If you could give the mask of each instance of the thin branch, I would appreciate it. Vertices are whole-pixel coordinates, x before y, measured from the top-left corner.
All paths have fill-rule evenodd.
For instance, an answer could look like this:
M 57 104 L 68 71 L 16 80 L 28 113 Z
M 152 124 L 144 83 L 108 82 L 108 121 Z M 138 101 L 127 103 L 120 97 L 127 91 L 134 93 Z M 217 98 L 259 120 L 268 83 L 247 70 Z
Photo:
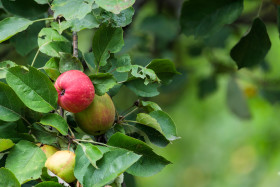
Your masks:
M 77 32 L 73 32 L 73 36 L 72 34 L 73 40 L 73 45 L 72 43 L 73 47 L 73 56 L 78 58 L 78 37 Z
M 54 19 L 53 17 L 49 18 L 45 18 L 34 20 L 33 23 L 41 21 L 51 20 L 55 20 Z
M 138 110 L 138 107 L 135 108 L 131 111 L 129 112 L 125 115 L 122 117 L 124 118 L 128 116 L 137 110 Z
M 40 49 L 39 47 L 35 55 L 31 64 L 31 66 L 32 68 L 37 58 L 40 51 Z

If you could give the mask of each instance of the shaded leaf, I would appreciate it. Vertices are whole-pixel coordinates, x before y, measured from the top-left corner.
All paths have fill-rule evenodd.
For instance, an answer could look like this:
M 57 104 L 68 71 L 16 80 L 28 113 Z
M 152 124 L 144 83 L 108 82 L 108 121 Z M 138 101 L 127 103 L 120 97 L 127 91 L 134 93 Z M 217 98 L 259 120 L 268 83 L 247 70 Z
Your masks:
M 59 32 L 59 34 L 62 34 L 62 32 L 70 27 L 71 27 L 71 22 L 67 21 L 62 21 L 64 22 L 52 22 L 51 25 L 52 28 Z
M 59 69 L 59 63 L 60 59 L 56 57 L 51 58 L 48 62 L 47 62 L 43 68 L 48 76 L 53 80 L 56 80 L 60 74 Z
M 14 35 L 18 33 L 27 29 L 29 25 L 31 25 L 33 22 L 29 20 L 22 18 L 14 17 L 10 17 L 8 18 L 3 19 L 5 20 L 0 21 L 0 42 L 2 42 L 9 39 L 10 38 Z
M 135 79 L 131 79 L 124 83 L 125 85 L 137 95 L 143 97 L 153 97 L 159 94 L 158 90 L 157 89 L 160 85 L 157 83 L 151 83 L 147 85 L 144 84 L 144 80 L 140 79 L 142 78 L 139 78 Z
M 171 82 L 173 77 L 177 74 L 181 74 L 176 70 L 175 65 L 172 61 L 171 61 L 167 59 L 155 59 L 151 61 L 147 67 L 148 68 L 153 70 L 162 82 L 163 84 L 167 84 Z
M 93 39 L 92 48 L 95 58 L 97 67 L 106 65 L 107 62 L 106 62 L 110 55 L 110 53 L 114 53 L 119 52 L 124 44 L 123 37 L 123 30 L 120 28 L 107 27 L 103 25 L 96 31 L 94 36 Z
M 214 0 L 210 1 L 200 0 L 190 0 L 184 2 L 181 13 L 180 21 L 183 33 L 187 35 L 193 35 L 196 37 L 201 37 L 199 36 L 205 37 L 209 36 L 222 28 L 226 24 L 230 24 L 234 21 L 241 15 L 243 8 L 243 0 Z
M 95 72 L 95 58 L 93 53 L 91 52 L 87 52 L 89 53 L 84 53 L 84 58 L 87 65 L 90 71 L 93 73 Z
M 271 48 L 271 44 L 266 28 L 264 24 L 260 18 L 256 18 L 254 21 L 252 26 L 248 34 L 241 38 L 241 40 L 235 45 L 230 54 L 232 58 L 237 64 L 239 69 L 243 67 L 251 67 L 259 64 L 263 62 L 266 55 L 270 49 Z
M 125 135 L 121 133 L 116 133 L 109 139 L 108 144 L 114 146 L 119 147 L 135 152 L 136 154 L 143 155 L 142 157 L 127 170 L 127 172 L 133 175 L 140 176 L 150 176 L 155 174 L 162 170 L 166 165 L 170 164 L 170 162 L 164 158 L 154 153 L 151 147 L 150 147 L 145 143 L 141 141 Z
M 77 70 L 84 71 L 82 63 L 80 61 L 77 57 L 72 56 L 72 54 L 64 53 L 59 53 L 60 57 L 61 56 L 59 64 L 59 70 L 62 74 L 63 73 L 70 70 Z
M 24 105 L 12 89 L 7 85 L 1 82 L 0 83 L 0 120 L 7 121 L 16 121 L 20 119 L 22 117 L 23 119 L 24 112 Z
M 98 74 L 97 74 L 89 76 L 93 84 L 95 89 L 95 93 L 100 96 L 103 95 L 110 90 L 110 88 L 114 87 L 117 83 L 115 79 L 112 74 L 108 73 L 100 73 Z
M 33 17 L 37 17 L 41 15 L 47 11 L 48 7 L 48 5 L 40 5 L 35 2 L 33 1 L 35 0 L 12 0 L 14 1 L 8 0 L 1 0 L 3 6 L 9 13 L 22 17 L 29 18 Z
M 99 23 L 95 16 L 91 14 L 89 14 L 84 17 L 85 18 L 79 19 L 75 19 L 71 20 L 71 26 L 72 26 L 71 30 L 76 32 L 86 29 L 98 28 L 99 27 Z

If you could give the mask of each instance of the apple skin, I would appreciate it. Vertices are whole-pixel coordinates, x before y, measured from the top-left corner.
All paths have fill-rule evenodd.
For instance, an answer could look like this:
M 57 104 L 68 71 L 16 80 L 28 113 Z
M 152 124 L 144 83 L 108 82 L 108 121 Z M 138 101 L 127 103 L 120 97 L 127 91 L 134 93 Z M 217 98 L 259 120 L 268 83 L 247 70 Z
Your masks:
M 60 150 L 52 146 L 48 145 L 44 144 L 46 145 L 43 145 L 40 143 L 35 144 L 41 148 L 41 149 L 45 154 L 47 158 L 48 158 L 58 151 Z
M 92 135 L 97 135 L 104 134 L 107 130 L 111 128 L 114 122 L 115 118 L 115 107 L 113 102 L 110 96 L 107 93 L 101 96 L 96 95 L 93 101 L 90 106 L 81 112 L 77 113 L 74 114 L 75 120 L 80 128 L 85 132 Z
M 95 95 L 95 90 L 93 85 L 91 81 L 87 75 L 82 72 L 78 70 L 71 70 L 61 74 L 57 79 L 54 85 L 58 93 L 58 104 L 64 109 L 70 112 L 75 113 L 79 112 L 87 108 L 91 103 L 92 102 Z
M 62 179 L 66 182 L 69 183 L 74 182 L 76 179 L 74 175 L 75 159 L 75 153 L 71 152 L 71 151 L 64 150 L 62 151 L 58 151 L 50 157 L 47 160 L 45 164 L 45 168 L 46 166 L 49 170 Z

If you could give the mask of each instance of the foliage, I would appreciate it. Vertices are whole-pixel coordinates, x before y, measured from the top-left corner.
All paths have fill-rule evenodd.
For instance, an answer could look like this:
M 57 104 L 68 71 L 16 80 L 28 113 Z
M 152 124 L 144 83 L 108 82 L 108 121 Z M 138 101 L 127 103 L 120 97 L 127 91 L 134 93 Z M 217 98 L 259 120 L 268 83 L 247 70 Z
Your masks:
M 93 1 L 71 0 L 67 1 L 55 0 L 51 2 L 46 0 L 36 0 L 29 4 L 22 1 L 3 1 L 3 9 L 8 12 L 0 22 L 0 42 L 11 42 L 21 55 L 33 54 L 33 61 L 27 65 L 23 65 L 19 62 L 3 61 L 0 65 L 0 109 L 0 162 L 6 164 L 1 164 L 0 174 L 5 180 L 0 182 L 4 186 L 16 186 L 31 184 L 38 186 L 62 186 L 53 177 L 49 176 L 44 165 L 46 157 L 42 150 L 35 144 L 39 143 L 51 145 L 63 150 L 67 149 L 76 153 L 76 160 L 74 175 L 83 186 L 103 186 L 109 184 L 120 186 L 123 182 L 123 173 L 126 172 L 136 176 L 150 176 L 159 172 L 170 163 L 167 159 L 155 153 L 148 143 L 150 142 L 156 145 L 163 147 L 178 138 L 175 125 L 170 116 L 162 110 L 156 103 L 144 100 L 159 94 L 158 88 L 171 82 L 173 77 L 179 73 L 170 59 L 155 59 L 145 66 L 132 63 L 130 54 L 120 53 L 124 46 L 124 27 L 131 23 L 134 12 L 133 5 L 135 1 L 112 0 L 108 1 Z M 70 70 L 80 70 L 87 74 L 93 83 L 97 95 L 103 95 L 107 92 L 113 96 L 117 95 L 121 88 L 126 87 L 134 92 L 138 97 L 131 108 L 122 115 L 118 110 L 113 127 L 106 134 L 94 137 L 88 135 L 77 126 L 71 113 L 63 111 L 57 104 L 58 96 L 53 84 L 59 75 Z M 81 30 L 94 28 L 91 51 L 81 52 L 75 45 L 77 34 Z M 34 43 L 29 47 L 24 47 L 23 42 L 29 39 Z M 129 114 L 139 112 L 137 117 Z

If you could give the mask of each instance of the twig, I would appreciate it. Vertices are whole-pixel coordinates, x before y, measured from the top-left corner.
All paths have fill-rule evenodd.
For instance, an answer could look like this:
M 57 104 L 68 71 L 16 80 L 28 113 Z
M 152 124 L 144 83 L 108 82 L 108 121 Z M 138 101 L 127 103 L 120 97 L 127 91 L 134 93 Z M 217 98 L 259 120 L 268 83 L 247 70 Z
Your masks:
M 31 66 L 32 68 L 37 58 L 40 51 L 40 49 L 39 47 L 35 55 L 31 64 Z
M 77 32 L 73 32 L 73 36 L 72 34 L 73 40 L 73 45 L 72 43 L 73 47 L 73 56 L 78 58 L 78 37 Z

